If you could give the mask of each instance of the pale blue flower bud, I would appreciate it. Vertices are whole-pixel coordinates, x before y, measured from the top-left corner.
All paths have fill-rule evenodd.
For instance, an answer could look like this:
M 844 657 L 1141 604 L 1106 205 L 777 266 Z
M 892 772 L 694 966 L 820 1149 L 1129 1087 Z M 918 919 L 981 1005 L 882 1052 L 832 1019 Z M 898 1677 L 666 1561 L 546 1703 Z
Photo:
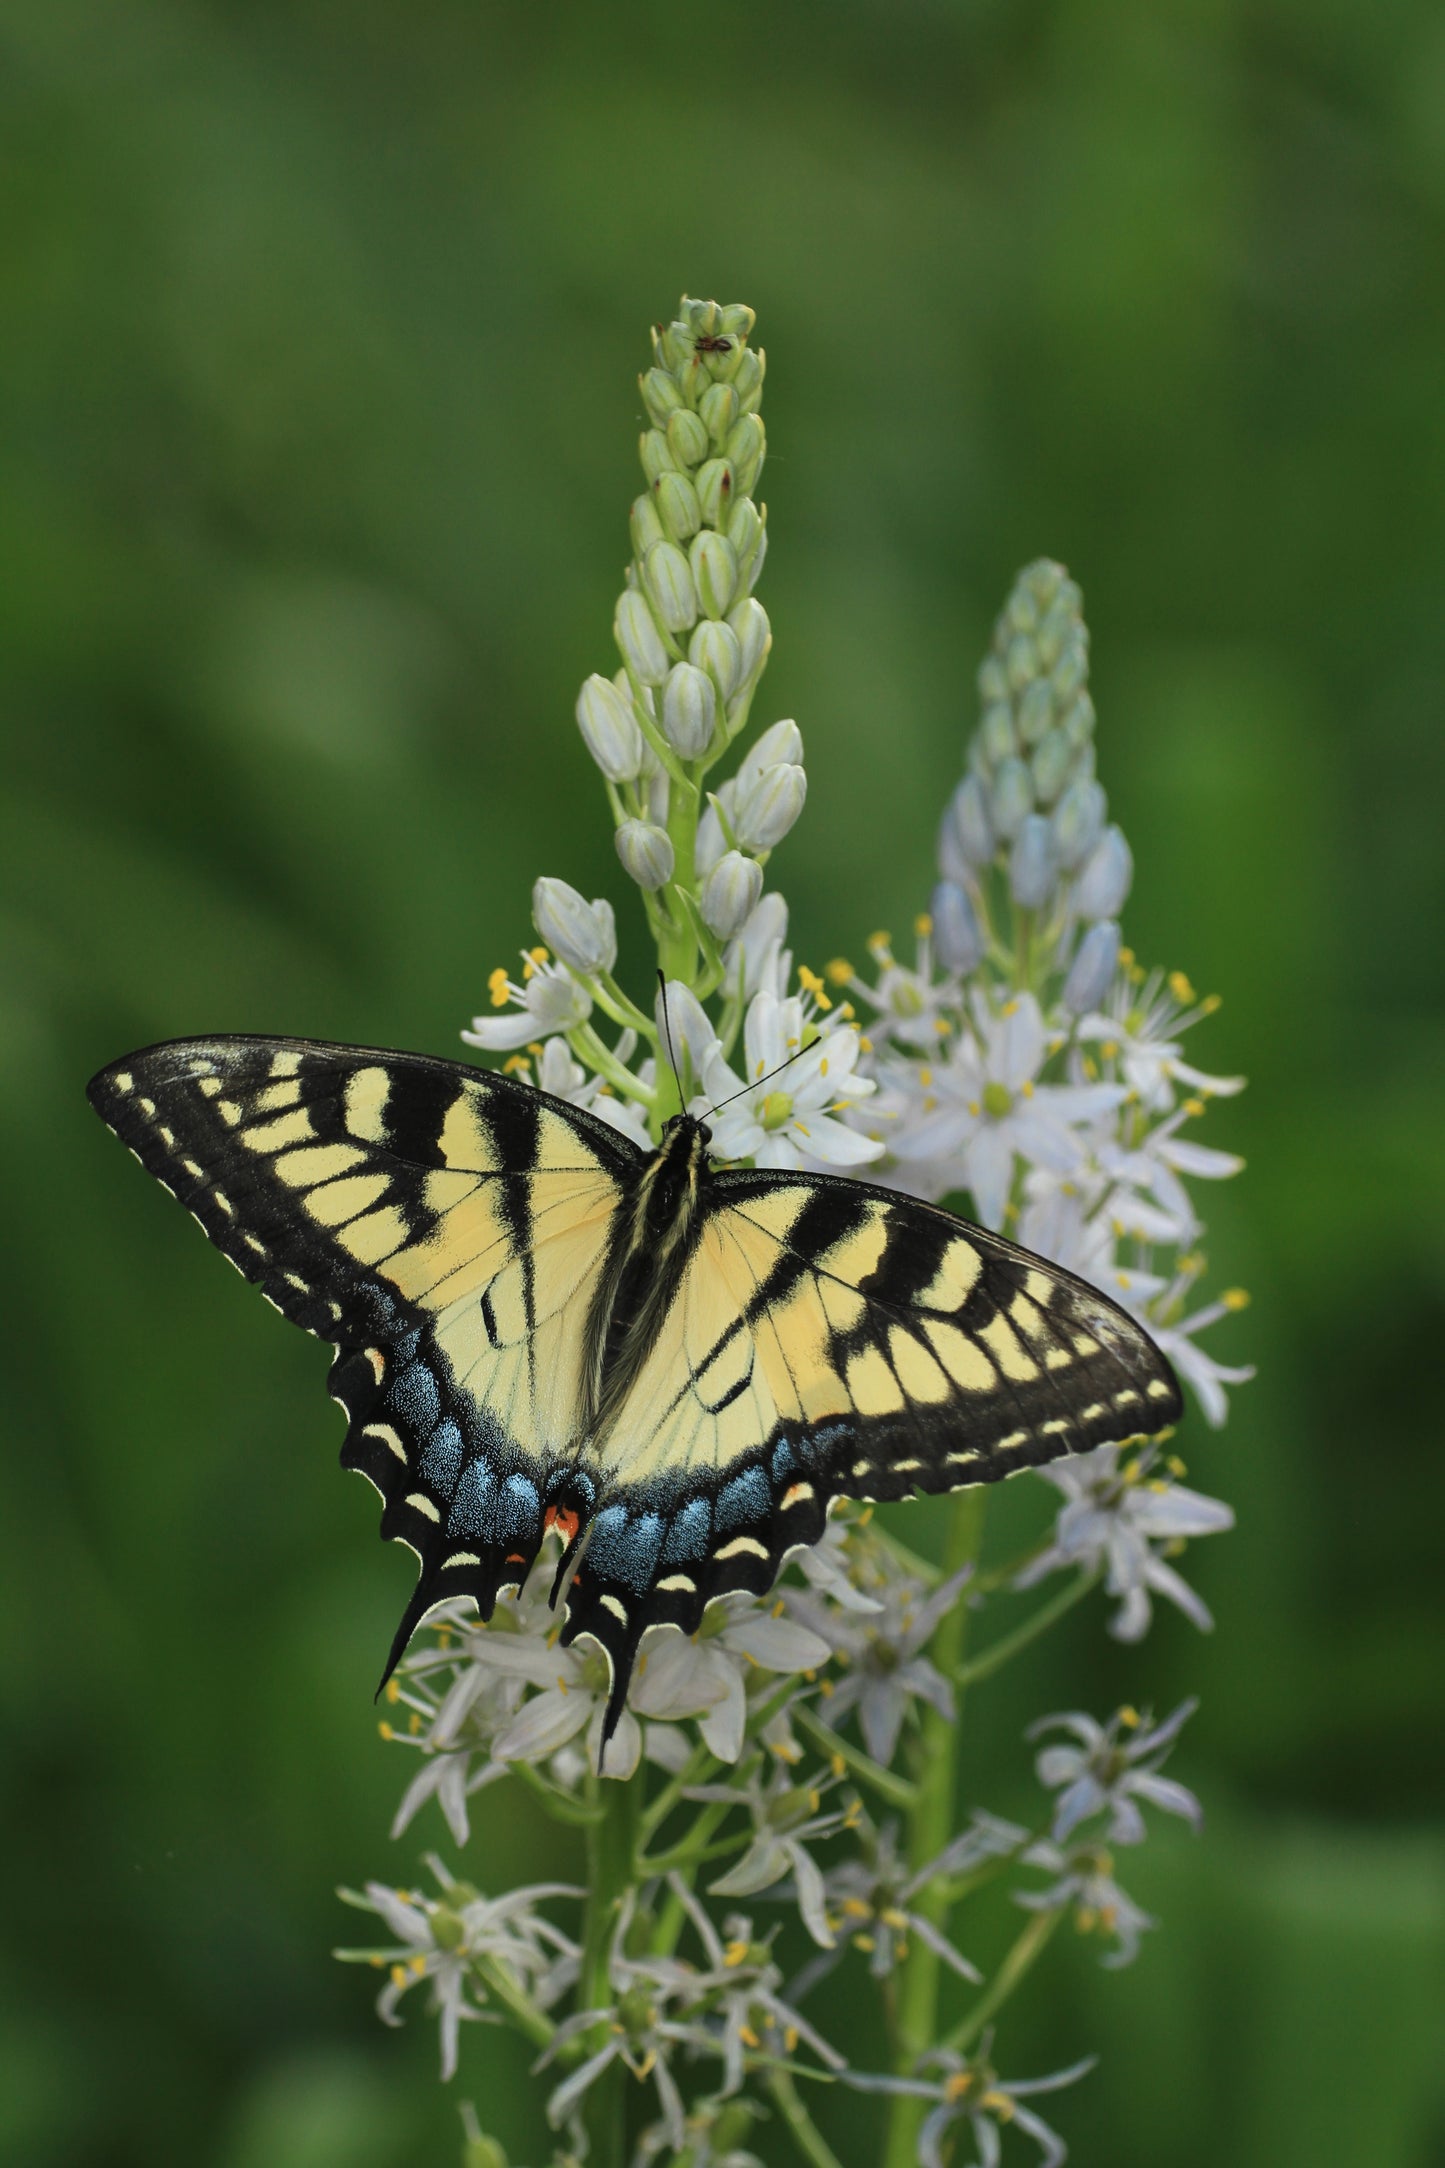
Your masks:
M 641 888 L 651 891 L 662 887 L 672 876 L 675 858 L 672 842 L 664 829 L 652 823 L 635 819 L 623 822 L 616 832 L 615 840 L 618 857 L 628 876 Z
M 1071 965 L 1062 994 L 1063 1005 L 1078 1017 L 1098 1008 L 1111 987 L 1117 966 L 1120 947 L 1120 927 L 1114 920 L 1104 920 L 1091 926 L 1081 942 Z
M 693 483 L 681 472 L 670 470 L 657 477 L 652 497 L 658 529 L 652 540 L 667 537 L 677 543 L 686 543 L 697 531 L 702 521 L 701 507 Z M 637 548 L 637 538 L 634 530 L 634 546 L 639 559 L 646 554 L 645 549 Z
M 726 442 L 726 453 L 734 468 L 734 488 L 739 496 L 751 493 L 762 466 L 765 454 L 765 434 L 763 422 L 755 413 L 744 413 L 731 431 Z
M 1128 895 L 1132 882 L 1132 855 L 1124 835 L 1117 825 L 1110 825 L 1103 834 L 1080 874 L 1075 891 L 1075 905 L 1081 917 L 1091 920 L 1103 920 L 1115 917 Z
M 754 597 L 748 597 L 738 604 L 729 615 L 728 624 L 736 637 L 739 653 L 738 684 L 748 684 L 760 673 L 771 645 L 770 623 L 765 609 Z
M 728 850 L 718 861 L 703 883 L 699 905 L 704 922 L 715 936 L 722 940 L 730 939 L 741 930 L 760 900 L 763 886 L 763 870 L 755 861 L 737 850 Z
M 1041 804 L 1052 805 L 1070 774 L 1075 753 L 1062 729 L 1051 729 L 1035 749 L 1030 765 L 1037 797 Z
M 726 536 L 706 528 L 695 536 L 690 550 L 690 568 L 703 614 L 715 619 L 725 617 L 732 604 L 738 582 L 736 554 Z
M 968 775 L 956 788 L 950 801 L 947 816 L 964 859 L 970 866 L 984 866 L 992 860 L 995 850 L 995 841 L 989 810 L 987 791 L 978 776 Z
M 741 680 L 741 651 L 738 637 L 729 625 L 705 619 L 694 631 L 689 645 L 688 659 L 712 678 L 721 699 L 726 703 Z
M 683 404 L 682 395 L 672 375 L 666 370 L 655 367 L 639 378 L 639 386 L 648 415 L 655 427 L 664 430 L 671 413 Z
M 666 538 L 664 524 L 658 513 L 653 495 L 649 492 L 638 497 L 632 505 L 629 525 L 634 554 L 640 561 L 655 543 Z
M 677 545 L 664 541 L 653 545 L 643 562 L 643 573 L 648 592 L 663 627 L 674 633 L 688 630 L 696 621 L 698 613 L 696 592 L 686 556 Z
M 803 739 L 798 725 L 791 719 L 782 719 L 764 731 L 740 764 L 736 780 L 736 790 L 746 794 L 768 768 L 782 763 L 801 764 L 804 757 Z
M 1082 778 L 1072 783 L 1059 800 L 1052 817 L 1056 855 L 1063 870 L 1074 871 L 1090 855 L 1102 833 L 1107 813 L 1107 798 L 1102 786 L 1090 779 Z
M 1057 869 L 1050 823 L 1046 816 L 1031 812 L 1023 820 L 1013 841 L 1009 867 L 1010 891 L 1014 902 L 1021 908 L 1038 909 L 1047 901 L 1055 882 Z
M 734 826 L 740 844 L 753 851 L 769 851 L 782 841 L 800 816 L 806 799 L 807 781 L 803 767 L 790 763 L 768 765 L 740 798 Z
M 611 682 L 595 673 L 583 683 L 576 706 L 576 718 L 588 750 L 601 772 L 613 783 L 634 781 L 644 766 L 644 740 L 630 709 L 629 701 Z
M 1018 728 L 1024 747 L 1036 746 L 1051 727 L 1053 716 L 1053 705 L 1049 683 L 1045 680 L 1039 679 L 1030 684 L 1023 693 L 1018 704 Z
M 650 485 L 655 483 L 662 473 L 676 469 L 678 463 L 670 450 L 666 436 L 660 430 L 654 429 L 644 433 L 639 442 L 639 454 L 644 472 Z
M 693 664 L 684 662 L 674 666 L 663 689 L 661 726 L 669 744 L 685 760 L 696 760 L 706 751 L 712 739 L 716 718 L 716 692 L 711 678 Z
M 700 469 L 696 477 L 696 487 L 702 517 L 708 525 L 720 529 L 728 526 L 734 501 L 737 496 L 731 462 L 724 458 L 709 459 Z
M 994 778 L 990 795 L 990 812 L 995 833 L 1002 841 L 1011 841 L 1018 831 L 1022 822 L 1033 810 L 1032 779 L 1024 762 L 1015 756 L 1002 761 Z
M 706 429 L 714 447 L 720 449 L 725 443 L 740 414 L 740 405 L 737 393 L 729 383 L 715 381 L 703 395 L 698 406 L 699 417 Z
M 541 877 L 535 882 L 532 894 L 532 916 L 537 932 L 559 960 L 584 977 L 612 971 L 617 958 L 617 944 L 613 910 L 608 900 L 600 898 L 589 904 L 573 886 L 555 877 Z
M 728 847 L 727 841 L 717 807 L 709 801 L 699 819 L 695 843 L 695 868 L 699 878 L 704 878 L 717 864 Z M 730 786 L 724 786 L 726 792 Z
M 973 905 L 965 889 L 952 880 L 943 880 L 934 887 L 930 905 L 935 953 L 946 970 L 952 973 L 965 974 L 975 969 L 983 954 L 983 941 Z
M 983 755 L 988 766 L 995 768 L 1018 753 L 1018 746 L 1010 707 L 1005 701 L 989 707 L 984 713 L 980 727 L 979 737 Z
M 654 617 L 645 597 L 637 589 L 627 588 L 619 598 L 614 619 L 614 637 L 628 667 L 643 685 L 660 685 L 670 669 L 670 660 Z
M 659 989 L 654 999 L 654 1016 L 660 1038 L 664 1045 L 670 1044 L 680 1061 L 685 1056 L 690 1060 L 694 1079 L 699 1079 L 709 1055 L 718 1043 L 716 1031 L 698 999 L 685 982 L 672 979 Z
M 666 425 L 667 442 L 675 465 L 689 468 L 697 466 L 707 455 L 709 446 L 706 428 L 695 413 L 684 407 L 671 414 Z

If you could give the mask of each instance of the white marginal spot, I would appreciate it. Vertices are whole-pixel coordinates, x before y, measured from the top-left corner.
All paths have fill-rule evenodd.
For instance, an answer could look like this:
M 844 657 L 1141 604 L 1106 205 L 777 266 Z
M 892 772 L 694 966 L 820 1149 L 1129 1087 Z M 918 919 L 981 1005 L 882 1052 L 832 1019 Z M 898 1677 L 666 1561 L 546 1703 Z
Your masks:
M 769 1558 L 769 1551 L 765 1545 L 751 1536 L 743 1535 L 735 1538 L 715 1552 L 715 1558 L 720 1562 L 735 1556 L 749 1554 L 765 1559 Z
M 904 1473 L 916 1471 L 925 1464 L 919 1458 L 905 1458 L 894 1461 L 891 1465 L 895 1472 Z
M 443 1570 L 454 1567 L 473 1566 L 480 1564 L 479 1555 L 467 1551 L 459 1551 L 446 1558 L 443 1562 Z
M 216 1097 L 222 1088 L 220 1078 L 212 1074 L 201 1075 L 197 1080 L 202 1093 L 208 1097 Z
M 236 1126 L 242 1120 L 242 1108 L 232 1101 L 221 1101 L 218 1105 L 218 1111 L 228 1126 Z
M 298 1291 L 304 1294 L 309 1292 L 308 1283 L 298 1275 L 288 1271 L 283 1275 L 288 1284 Z
M 132 1074 L 128 1072 L 118 1072 L 113 1079 L 117 1089 L 123 1093 L 128 1094 L 133 1090 L 134 1082 Z
M 217 1189 L 212 1192 L 212 1202 L 229 1216 L 234 1216 L 234 1208 L 223 1191 Z
M 383 1443 L 400 1460 L 405 1464 L 407 1457 L 405 1447 L 397 1431 L 390 1425 L 378 1423 L 366 1425 L 363 1431 L 364 1436 L 374 1438 Z
M 185 1171 L 194 1179 L 203 1179 L 203 1170 L 199 1164 L 189 1158 L 183 1158 L 181 1163 Z
M 1065 1434 L 1071 1430 L 1073 1426 L 1067 1419 L 1056 1418 L 1043 1423 L 1040 1427 L 1040 1434 L 1044 1436 L 1052 1436 Z
M 265 1258 L 268 1254 L 265 1246 L 255 1235 L 248 1233 L 243 1234 L 243 1239 L 251 1250 L 260 1257 Z
M 1047 1351 L 1045 1357 L 1046 1368 L 1055 1369 L 1071 1365 L 1074 1359 L 1073 1355 L 1066 1349 L 1056 1346 Z
M 1096 1402 L 1081 1410 L 1080 1420 L 1085 1423 L 1094 1421 L 1104 1416 L 1107 1411 L 1104 1403 Z
M 164 1125 L 158 1125 L 157 1132 L 167 1149 L 173 1149 L 175 1142 L 174 1133 Z
M 1150 1382 L 1147 1388 L 1147 1393 L 1150 1398 L 1161 1399 L 1170 1396 L 1170 1389 L 1164 1381 L 1156 1379 Z
M 994 1451 L 1007 1451 L 1024 1444 L 1028 1442 L 1031 1433 L 1025 1430 L 1018 1430 L 997 1441 Z
M 946 1464 L 952 1466 L 961 1466 L 976 1462 L 980 1456 L 974 1451 L 957 1451 L 946 1456 Z
M 1118 1407 L 1124 1407 L 1138 1403 L 1142 1397 L 1138 1391 L 1131 1387 L 1120 1391 L 1114 1395 L 1114 1404 Z
M 659 1592 L 695 1592 L 696 1584 L 692 1577 L 683 1573 L 675 1573 L 660 1579 L 657 1585 Z
M 433 1522 L 439 1522 L 439 1510 L 430 1498 L 421 1493 L 409 1494 L 405 1501 L 407 1505 L 415 1509 Z
M 143 1096 L 138 1099 L 137 1104 L 141 1112 L 148 1118 L 154 1117 L 156 1110 L 155 1101 Z
M 609 1593 L 603 1593 L 599 1599 L 600 1605 L 610 1611 L 625 1625 L 628 1621 L 628 1613 L 622 1602 L 616 1597 Z
M 780 1502 L 782 1509 L 786 1510 L 815 1496 L 813 1484 L 805 1481 L 800 1481 L 790 1486 L 784 1494 Z
M 856 1478 L 867 1475 L 872 1472 L 874 1464 L 865 1459 L 855 1462 L 852 1467 L 851 1474 Z
M 376 1381 L 379 1385 L 384 1377 L 385 1369 L 384 1358 L 380 1350 L 373 1348 L 369 1348 L 363 1351 L 373 1370 Z

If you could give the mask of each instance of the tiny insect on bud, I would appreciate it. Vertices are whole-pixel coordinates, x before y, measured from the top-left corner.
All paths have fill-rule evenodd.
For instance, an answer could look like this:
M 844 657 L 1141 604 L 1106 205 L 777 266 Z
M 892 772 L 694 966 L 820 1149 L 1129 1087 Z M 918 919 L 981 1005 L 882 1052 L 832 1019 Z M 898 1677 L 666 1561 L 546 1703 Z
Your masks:
M 1133 861 L 1127 841 L 1117 825 L 1111 825 L 1104 832 L 1081 872 L 1075 891 L 1075 904 L 1080 916 L 1090 920 L 1102 920 L 1116 916 L 1127 897 L 1132 883 Z
M 716 722 L 717 700 L 713 679 L 695 665 L 683 662 L 674 666 L 663 689 L 661 727 L 670 745 L 684 759 L 695 760 L 708 750 Z
M 1026 909 L 1039 909 L 1047 900 L 1055 884 L 1057 868 L 1049 819 L 1041 814 L 1031 813 L 1024 818 L 1013 841 L 1009 865 L 1010 892 L 1016 905 Z
M 702 512 L 694 484 L 681 472 L 671 470 L 660 475 L 653 489 L 652 498 L 659 531 L 652 539 L 669 538 L 676 543 L 687 543 L 702 524 Z M 640 559 L 646 552 L 638 548 L 637 553 Z
M 740 797 L 734 828 L 741 845 L 755 851 L 770 850 L 782 841 L 800 816 L 806 799 L 807 785 L 805 769 L 794 763 L 775 763 L 766 768 Z
M 694 537 L 690 552 L 690 567 L 702 613 L 716 620 L 725 617 L 732 603 L 738 582 L 736 555 L 731 544 L 724 535 L 705 529 Z
M 649 891 L 659 889 L 671 879 L 675 861 L 673 845 L 665 830 L 650 822 L 628 819 L 617 829 L 615 840 L 617 854 L 626 873 L 640 887 Z
M 644 743 L 627 698 L 608 680 L 595 673 L 583 683 L 576 706 L 577 721 L 589 753 L 605 777 L 616 783 L 633 781 L 644 769 Z
M 670 659 L 652 612 L 645 597 L 635 589 L 629 588 L 619 597 L 614 618 L 614 638 L 628 668 L 644 686 L 660 685 L 669 673 Z
M 984 944 L 972 903 L 966 891 L 954 882 L 946 880 L 934 885 L 930 905 L 935 953 L 946 970 L 960 975 L 974 971 L 982 957 Z
M 648 593 L 663 627 L 670 632 L 688 631 L 697 620 L 697 596 L 686 556 L 676 544 L 662 540 L 652 546 L 643 562 L 643 574 Z
M 561 961 L 584 977 L 612 971 L 617 955 L 617 941 L 612 905 L 602 897 L 589 904 L 569 883 L 553 877 L 541 877 L 535 882 L 532 895 L 532 914 L 537 933 Z
M 1097 1008 L 1108 992 L 1118 964 L 1120 945 L 1120 927 L 1112 919 L 1091 925 L 1080 944 L 1069 970 L 1062 993 L 1063 1004 L 1075 1016 L 1083 1015 Z
M 703 883 L 699 905 L 704 922 L 718 939 L 729 940 L 745 925 L 761 898 L 763 883 L 762 867 L 738 850 L 728 850 L 720 858 Z

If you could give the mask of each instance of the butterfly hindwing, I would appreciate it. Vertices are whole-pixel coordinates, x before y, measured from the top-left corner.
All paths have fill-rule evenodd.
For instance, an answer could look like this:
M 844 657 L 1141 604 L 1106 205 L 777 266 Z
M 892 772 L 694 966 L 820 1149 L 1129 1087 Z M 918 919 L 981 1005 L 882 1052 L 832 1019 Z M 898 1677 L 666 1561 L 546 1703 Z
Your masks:
M 408 1542 L 422 1564 L 399 1644 L 428 1607 L 450 1595 L 471 1594 L 488 1616 L 498 1587 L 525 1575 L 550 1517 L 569 1529 L 590 1510 L 597 1487 L 576 1463 L 584 1395 L 581 1335 L 628 1175 L 640 1155 L 608 1125 L 504 1077 L 420 1057 L 286 1041 L 220 1038 L 163 1044 L 111 1065 L 89 1087 L 96 1109 L 232 1261 L 290 1319 L 336 1346 L 329 1386 L 350 1419 L 342 1460 L 367 1475 L 384 1498 L 382 1533 Z

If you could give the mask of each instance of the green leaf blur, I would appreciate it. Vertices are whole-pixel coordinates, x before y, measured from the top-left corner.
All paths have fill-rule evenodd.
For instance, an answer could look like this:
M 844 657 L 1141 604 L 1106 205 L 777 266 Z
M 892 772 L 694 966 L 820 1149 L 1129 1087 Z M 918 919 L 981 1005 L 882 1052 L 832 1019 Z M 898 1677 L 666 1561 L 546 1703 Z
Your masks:
M 1239 1532 L 1190 1561 L 1220 1625 L 1208 1642 L 1171 1615 L 1132 1653 L 1088 1624 L 972 1698 L 973 1738 L 996 1766 L 1039 1708 L 1204 1696 L 1177 1766 L 1205 1799 L 1209 1828 L 1155 1837 L 1129 1885 L 1166 1923 L 1123 1977 L 1066 1948 L 997 2052 L 1019 2074 L 1100 2048 L 1102 2067 L 1057 2113 L 1078 2162 L 1116 2168 L 1425 2168 L 1445 2142 L 1438 2036 L 1445 1897 L 1438 1772 L 1444 1467 L 1434 1365 L 1445 1293 L 1445 852 L 1442 847 L 1445 524 L 1445 28 L 1428 0 L 781 0 L 722 12 L 630 5 L 13 0 L 0 33 L 0 296 L 0 1140 L 5 1334 L 0 2160 L 37 2168 L 417 2168 L 461 2156 L 429 2029 L 379 2030 L 363 1976 L 332 1965 L 337 1881 L 410 1877 L 441 1825 L 385 1837 L 404 1771 L 376 1738 L 370 1696 L 411 1569 L 375 1542 L 372 1493 L 339 1478 L 321 1354 L 252 1301 L 90 1116 L 81 1087 L 98 1064 L 153 1038 L 218 1029 L 302 1033 L 443 1052 L 521 943 L 536 873 L 624 897 L 571 706 L 587 671 L 612 668 L 609 631 L 633 493 L 644 326 L 686 291 L 747 298 L 768 351 L 771 666 L 760 721 L 795 713 L 808 736 L 811 800 L 780 864 L 800 955 L 816 964 L 919 909 L 991 619 L 1019 564 L 1047 552 L 1085 587 L 1104 776 L 1139 866 L 1127 937 L 1226 1000 L 1190 1056 L 1252 1082 L 1207 1128 L 1252 1166 L 1210 1202 L 1213 1256 L 1256 1297 L 1236 1346 L 1261 1366 L 1224 1436 L 1182 1434 L 1191 1479 L 1237 1505 Z M 519 2049 L 476 2027 L 456 2086 L 521 2161 L 545 2143 Z M 493 1887 L 558 1867 L 561 1848 L 499 1787 L 475 1839 Z

